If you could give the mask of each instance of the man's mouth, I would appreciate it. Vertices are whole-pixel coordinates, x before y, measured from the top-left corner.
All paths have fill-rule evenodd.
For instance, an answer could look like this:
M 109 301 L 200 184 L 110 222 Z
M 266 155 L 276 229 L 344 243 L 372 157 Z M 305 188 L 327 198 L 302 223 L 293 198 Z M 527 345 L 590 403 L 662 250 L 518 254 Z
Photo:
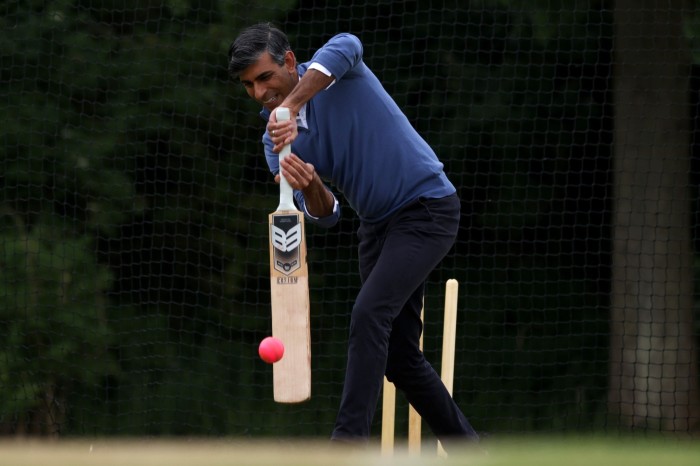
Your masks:
M 273 103 L 277 100 L 277 96 L 274 96 L 268 99 L 269 100 L 264 100 L 263 103 L 264 105 L 268 105 Z

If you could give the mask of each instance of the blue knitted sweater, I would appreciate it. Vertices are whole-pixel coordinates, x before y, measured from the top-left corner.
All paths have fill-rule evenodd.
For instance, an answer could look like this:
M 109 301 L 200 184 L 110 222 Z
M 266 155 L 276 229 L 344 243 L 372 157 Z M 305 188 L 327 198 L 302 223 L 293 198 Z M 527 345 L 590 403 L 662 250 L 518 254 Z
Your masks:
M 375 223 L 384 220 L 400 209 L 418 198 L 440 198 L 454 193 L 455 189 L 443 171 L 443 166 L 432 149 L 411 125 L 406 117 L 362 59 L 362 45 L 358 38 L 350 34 L 338 34 L 315 53 L 311 60 L 296 67 L 301 77 L 312 63 L 317 62 L 331 72 L 336 81 L 333 85 L 314 96 L 306 105 L 307 128 L 299 127 L 299 133 L 292 145 L 291 151 L 307 162 L 312 164 L 321 178 L 332 185 L 341 193 L 363 222 Z M 266 132 L 263 137 L 266 158 L 271 172 L 275 175 L 279 170 L 278 155 L 273 152 L 269 137 Z M 337 219 L 325 218 L 317 222 L 325 226 L 333 225 Z M 298 191 L 294 196 L 303 211 L 303 196 Z M 270 112 L 263 108 L 262 116 L 267 121 Z

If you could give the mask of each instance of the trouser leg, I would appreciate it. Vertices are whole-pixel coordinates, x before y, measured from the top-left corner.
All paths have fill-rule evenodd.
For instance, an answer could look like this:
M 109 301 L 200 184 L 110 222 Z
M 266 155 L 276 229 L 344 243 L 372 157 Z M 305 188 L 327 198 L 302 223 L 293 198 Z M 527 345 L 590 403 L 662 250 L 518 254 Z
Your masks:
M 361 277 L 363 284 L 352 311 L 345 382 L 333 438 L 367 439 L 369 435 L 385 372 L 397 382 L 397 387 L 406 391 L 408 398 L 438 435 L 469 435 L 473 430 L 456 406 L 445 399 L 445 395 L 451 400 L 443 384 L 418 350 L 421 327 L 420 318 L 423 284 L 429 274 L 449 250 L 454 242 L 459 222 L 459 200 L 455 196 L 439 200 L 419 201 L 400 212 L 389 221 L 379 225 L 363 225 L 359 233 Z M 407 364 L 396 364 L 405 357 L 409 360 Z M 391 358 L 387 367 L 389 354 Z
M 390 339 L 386 373 L 388 379 L 394 383 L 397 389 L 403 391 L 409 403 L 413 406 L 437 437 L 445 442 L 452 438 L 461 438 L 465 437 L 476 440 L 478 436 L 446 388 L 440 377 L 429 362 L 425 359 L 424 354 L 420 349 L 419 340 L 422 327 L 420 319 L 416 319 L 413 311 L 409 313 L 406 309 L 395 319 Z M 430 319 L 432 312 L 426 309 L 425 317 Z M 417 312 L 420 316 L 420 307 Z

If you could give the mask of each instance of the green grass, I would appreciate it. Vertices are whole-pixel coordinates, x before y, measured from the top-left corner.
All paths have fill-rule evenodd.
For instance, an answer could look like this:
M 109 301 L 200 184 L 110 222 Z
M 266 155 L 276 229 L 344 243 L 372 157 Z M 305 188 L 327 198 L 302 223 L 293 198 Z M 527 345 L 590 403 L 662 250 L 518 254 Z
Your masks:
M 593 438 L 585 437 L 549 438 L 531 437 L 496 441 L 492 443 L 486 441 L 488 456 L 477 460 L 473 464 L 488 466 L 514 465 L 525 466 L 623 466 L 627 465 L 642 466 L 671 466 L 700 465 L 700 441 L 639 438 Z
M 230 465 L 253 466 L 281 465 L 292 466 L 396 465 L 487 466 L 648 466 L 697 466 L 700 462 L 700 441 L 639 438 L 595 438 L 587 437 L 547 438 L 535 436 L 483 441 L 482 448 L 452 453 L 447 459 L 435 457 L 435 443 L 424 443 L 421 456 L 409 456 L 403 448 L 397 448 L 392 457 L 381 456 L 375 443 L 363 450 L 330 447 L 327 442 L 282 439 L 277 441 L 184 439 L 166 440 L 134 440 L 130 441 L 103 439 L 71 441 L 7 440 L 0 442 L 0 463 L 4 466 L 152 466 L 219 466 Z

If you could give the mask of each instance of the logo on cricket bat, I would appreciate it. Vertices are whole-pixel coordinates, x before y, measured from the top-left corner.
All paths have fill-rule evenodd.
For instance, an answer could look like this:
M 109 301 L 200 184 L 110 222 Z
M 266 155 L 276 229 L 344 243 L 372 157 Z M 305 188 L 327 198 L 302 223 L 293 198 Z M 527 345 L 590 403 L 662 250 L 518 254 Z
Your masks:
M 273 215 L 273 221 L 270 234 L 274 250 L 273 256 L 274 268 L 285 275 L 289 275 L 301 267 L 301 254 L 300 247 L 302 240 L 302 226 L 296 214 L 289 215 Z

